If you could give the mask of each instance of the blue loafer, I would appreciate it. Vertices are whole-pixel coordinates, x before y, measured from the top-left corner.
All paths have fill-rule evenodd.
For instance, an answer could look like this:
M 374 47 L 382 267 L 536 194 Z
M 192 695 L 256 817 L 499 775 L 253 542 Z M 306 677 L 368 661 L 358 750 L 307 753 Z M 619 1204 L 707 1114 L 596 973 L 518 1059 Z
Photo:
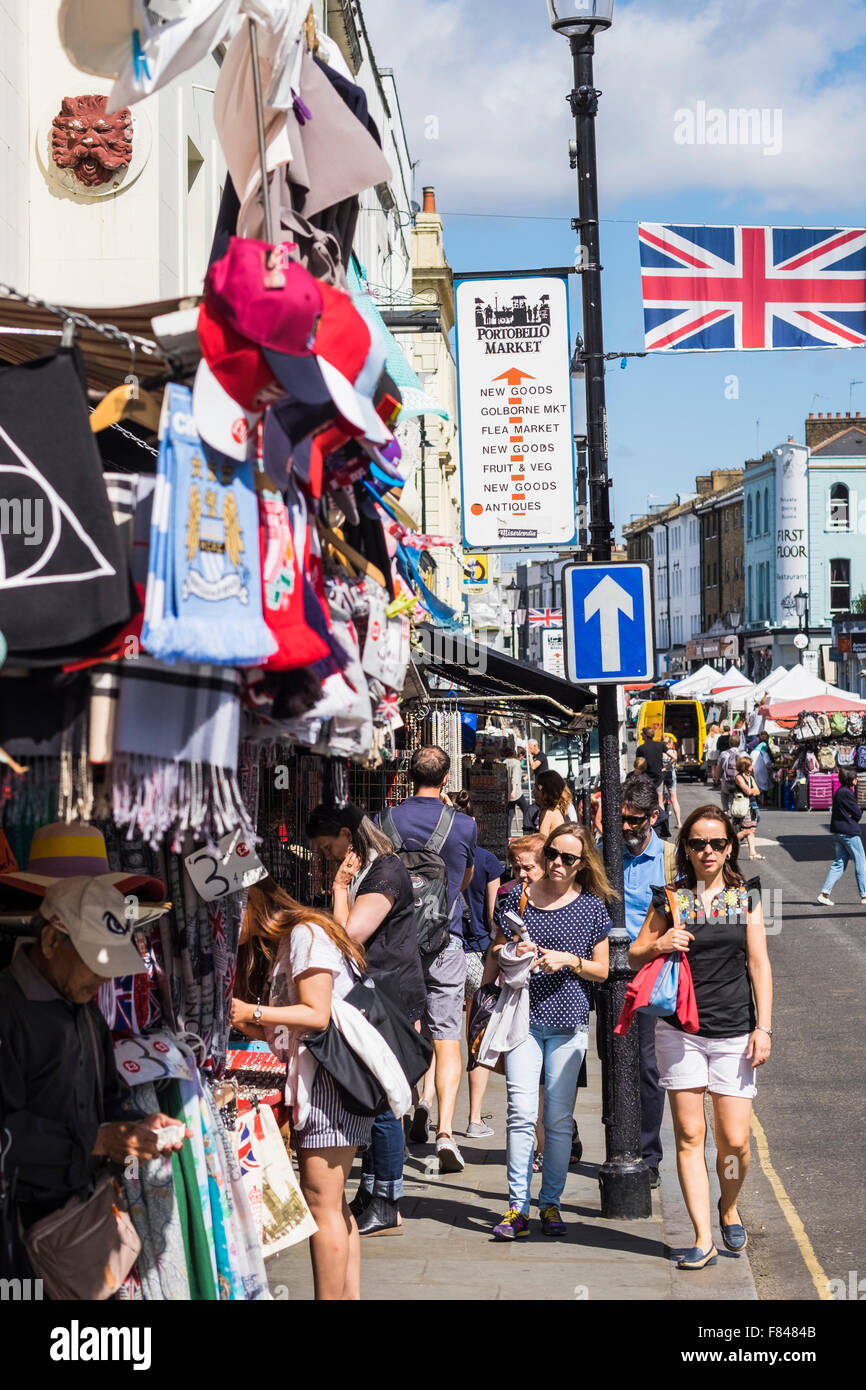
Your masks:
M 699 1270 L 717 1263 L 718 1256 L 715 1246 L 711 1246 L 708 1251 L 702 1252 L 699 1248 L 695 1247 L 678 1260 L 676 1266 L 679 1270 Z
M 747 1231 L 744 1225 L 736 1223 L 724 1224 L 721 1217 L 721 1197 L 718 1204 L 720 1228 L 723 1242 L 727 1250 L 734 1253 L 739 1253 L 746 1249 L 748 1241 Z

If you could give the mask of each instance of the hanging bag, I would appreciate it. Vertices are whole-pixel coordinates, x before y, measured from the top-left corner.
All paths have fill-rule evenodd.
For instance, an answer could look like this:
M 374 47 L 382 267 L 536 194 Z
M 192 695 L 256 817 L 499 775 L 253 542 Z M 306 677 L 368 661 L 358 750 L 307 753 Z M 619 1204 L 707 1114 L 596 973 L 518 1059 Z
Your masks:
M 848 735 L 854 738 L 858 738 L 863 733 L 863 715 L 856 713 L 850 713 L 847 718 L 847 731 Z
M 817 758 L 820 768 L 826 771 L 832 771 L 836 765 L 836 750 L 830 745 L 824 745 L 818 749 Z M 809 772 L 813 770 L 806 765 L 806 771 Z
M 94 1190 L 86 1199 L 74 1194 L 61 1209 L 40 1219 L 25 1231 L 24 1243 L 28 1258 L 48 1297 L 54 1301 L 105 1301 L 117 1293 L 129 1274 L 141 1250 L 141 1243 L 128 1212 L 121 1206 L 120 1187 L 111 1173 L 105 1172 L 97 1177 Z M 103 1082 L 101 1061 L 91 1018 L 86 1008 L 85 1015 L 96 1064 L 99 1120 L 103 1123 Z
M 855 763 L 856 752 L 855 748 L 852 744 L 844 743 L 838 747 L 836 755 L 836 761 L 838 766 L 851 766 Z

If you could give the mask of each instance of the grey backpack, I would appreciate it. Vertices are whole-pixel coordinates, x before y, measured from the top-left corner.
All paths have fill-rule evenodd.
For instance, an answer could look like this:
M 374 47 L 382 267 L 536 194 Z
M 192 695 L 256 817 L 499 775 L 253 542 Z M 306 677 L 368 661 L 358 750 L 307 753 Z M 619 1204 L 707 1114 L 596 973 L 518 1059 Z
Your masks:
M 440 854 L 450 832 L 457 812 L 454 807 L 444 806 L 433 833 L 420 850 L 409 850 L 404 847 L 404 841 L 398 830 L 390 807 L 386 808 L 379 817 L 381 829 L 393 843 L 395 852 L 407 868 L 412 884 L 415 901 L 415 911 L 419 950 L 423 957 L 438 955 L 447 943 L 450 935 L 451 917 L 447 866 Z

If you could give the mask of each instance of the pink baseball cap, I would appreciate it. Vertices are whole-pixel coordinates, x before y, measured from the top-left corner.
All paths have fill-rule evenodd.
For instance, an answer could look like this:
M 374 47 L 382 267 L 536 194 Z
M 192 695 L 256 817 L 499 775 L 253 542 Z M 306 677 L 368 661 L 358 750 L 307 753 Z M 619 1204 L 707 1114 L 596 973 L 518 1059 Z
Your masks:
M 296 356 L 310 356 L 323 306 L 319 283 L 303 266 L 290 260 L 286 250 L 255 239 L 233 237 L 224 256 L 210 267 L 205 282 L 205 297 L 210 309 L 241 336 L 261 347 Z M 283 253 L 280 259 L 280 285 L 270 267 L 269 262 L 275 250 Z

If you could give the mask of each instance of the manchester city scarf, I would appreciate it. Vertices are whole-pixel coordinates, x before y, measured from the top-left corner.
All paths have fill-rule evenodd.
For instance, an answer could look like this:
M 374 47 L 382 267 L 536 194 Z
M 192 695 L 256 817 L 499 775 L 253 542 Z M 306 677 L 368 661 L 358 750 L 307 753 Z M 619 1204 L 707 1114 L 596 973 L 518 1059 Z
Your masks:
M 259 665 L 275 652 L 277 645 L 263 618 L 257 501 L 251 461 L 238 463 L 203 444 L 194 426 L 191 393 L 186 387 L 170 383 L 164 409 L 151 530 L 143 644 L 151 654 L 166 662 L 184 661 L 228 665 Z

